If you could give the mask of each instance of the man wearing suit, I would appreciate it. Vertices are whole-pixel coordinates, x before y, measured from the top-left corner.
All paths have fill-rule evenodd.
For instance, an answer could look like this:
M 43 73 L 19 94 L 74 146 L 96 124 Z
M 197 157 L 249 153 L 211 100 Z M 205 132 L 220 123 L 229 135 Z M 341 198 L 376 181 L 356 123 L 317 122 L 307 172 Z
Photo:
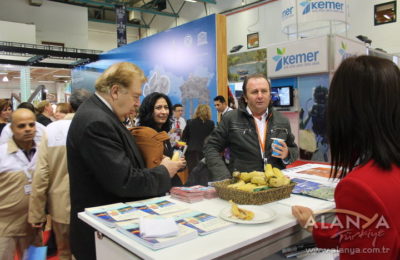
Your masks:
M 141 103 L 139 98 L 142 93 L 141 87 L 145 80 L 143 72 L 139 67 L 128 62 L 124 62 L 111 65 L 97 80 L 95 86 L 97 92 L 81 105 L 74 117 L 70 127 L 67 139 L 67 154 L 70 183 L 71 211 L 70 231 L 71 239 L 71 251 L 77 260 L 96 260 L 94 237 L 94 231 L 90 226 L 79 220 L 77 214 L 88 207 L 99 206 L 124 201 L 129 201 L 147 198 L 165 194 L 171 187 L 171 179 L 179 169 L 181 163 L 172 161 L 168 158 L 164 158 L 158 167 L 147 169 L 133 137 L 123 124 L 128 114 Z

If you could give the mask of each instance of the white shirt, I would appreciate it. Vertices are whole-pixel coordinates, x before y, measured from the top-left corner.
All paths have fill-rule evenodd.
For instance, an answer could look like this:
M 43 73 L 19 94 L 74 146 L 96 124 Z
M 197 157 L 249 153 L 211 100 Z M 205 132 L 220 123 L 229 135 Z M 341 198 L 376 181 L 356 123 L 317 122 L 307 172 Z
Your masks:
M 259 141 L 261 141 L 263 143 L 265 148 L 265 139 L 266 135 L 264 134 L 266 129 L 266 120 L 268 113 L 268 107 L 265 113 L 261 116 L 261 120 L 256 117 L 254 117 L 252 112 L 248 106 L 247 105 L 246 109 L 249 114 L 252 115 L 255 120 L 256 126 L 258 129 L 258 133 Z M 261 142 L 260 145 L 260 149 L 262 158 L 264 158 L 264 153 L 262 149 Z
M 95 92 L 95 95 L 109 108 L 112 112 L 113 110 L 110 104 L 99 94 L 97 93 L 99 92 Z
M 227 106 L 223 112 L 221 114 L 222 117 L 226 112 L 233 110 L 231 107 Z

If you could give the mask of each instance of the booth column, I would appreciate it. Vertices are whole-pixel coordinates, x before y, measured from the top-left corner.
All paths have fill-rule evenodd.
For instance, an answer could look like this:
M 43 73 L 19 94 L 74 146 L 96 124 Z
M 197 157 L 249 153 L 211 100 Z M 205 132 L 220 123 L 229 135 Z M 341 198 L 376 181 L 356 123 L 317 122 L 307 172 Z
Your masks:
M 25 67 L 21 67 L 20 74 L 20 84 L 21 98 L 21 102 L 25 102 L 27 101 L 31 94 L 31 90 L 30 71 L 30 66 L 23 66 Z

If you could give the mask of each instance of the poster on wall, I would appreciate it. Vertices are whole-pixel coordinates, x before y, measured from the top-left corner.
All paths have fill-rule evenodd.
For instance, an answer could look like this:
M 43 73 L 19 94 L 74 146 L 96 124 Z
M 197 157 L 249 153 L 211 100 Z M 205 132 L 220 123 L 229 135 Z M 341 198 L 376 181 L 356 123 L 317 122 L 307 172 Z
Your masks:
M 268 72 L 268 76 L 272 78 L 277 77 L 300 75 L 316 73 L 328 72 L 328 37 L 326 36 L 300 40 L 271 45 L 267 49 L 268 60 L 267 64 Z
M 325 117 L 327 105 L 329 80 L 329 73 L 316 75 L 299 77 L 298 82 L 300 109 L 299 116 L 299 137 L 300 159 L 316 161 L 328 162 L 329 158 L 329 150 L 326 133 L 326 126 Z
M 267 54 L 266 49 L 260 49 L 258 50 L 245 52 L 234 54 L 228 55 L 228 82 L 241 82 L 244 80 L 245 76 L 258 73 L 265 74 L 263 75 L 267 76 L 266 63 Z
M 184 115 L 186 119 L 191 118 L 196 107 L 200 104 L 213 104 L 213 98 L 217 95 L 216 40 L 216 15 L 211 15 L 148 37 L 102 54 L 99 61 L 89 64 L 75 70 L 72 74 L 73 88 L 85 87 L 94 90 L 94 81 L 106 68 L 115 63 L 123 61 L 131 62 L 139 66 L 145 73 L 147 80 L 143 87 L 143 97 L 153 92 L 161 92 L 169 96 L 173 104 L 181 103 L 185 107 Z M 214 120 L 218 119 L 216 109 L 211 105 Z

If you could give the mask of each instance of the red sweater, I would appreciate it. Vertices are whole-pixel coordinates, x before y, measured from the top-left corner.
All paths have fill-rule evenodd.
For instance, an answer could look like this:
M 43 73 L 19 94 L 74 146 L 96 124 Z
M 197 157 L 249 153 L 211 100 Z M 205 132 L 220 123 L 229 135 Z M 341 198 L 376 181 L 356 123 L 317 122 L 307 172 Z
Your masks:
M 351 259 L 400 259 L 400 205 L 399 201 L 400 189 L 400 167 L 393 167 L 391 171 L 385 171 L 379 168 L 371 161 L 363 166 L 358 168 L 349 173 L 337 186 L 335 193 L 336 210 L 349 210 L 353 212 L 349 214 L 336 213 L 336 221 L 334 220 L 328 229 L 326 224 L 318 223 L 313 230 L 313 236 L 319 248 L 338 248 L 340 251 L 340 260 Z M 367 227 L 362 227 L 369 219 L 373 218 L 375 214 L 377 218 Z M 359 215 L 360 225 L 348 223 L 352 219 L 354 223 L 357 219 L 357 212 Z M 352 214 L 356 212 L 356 216 Z

